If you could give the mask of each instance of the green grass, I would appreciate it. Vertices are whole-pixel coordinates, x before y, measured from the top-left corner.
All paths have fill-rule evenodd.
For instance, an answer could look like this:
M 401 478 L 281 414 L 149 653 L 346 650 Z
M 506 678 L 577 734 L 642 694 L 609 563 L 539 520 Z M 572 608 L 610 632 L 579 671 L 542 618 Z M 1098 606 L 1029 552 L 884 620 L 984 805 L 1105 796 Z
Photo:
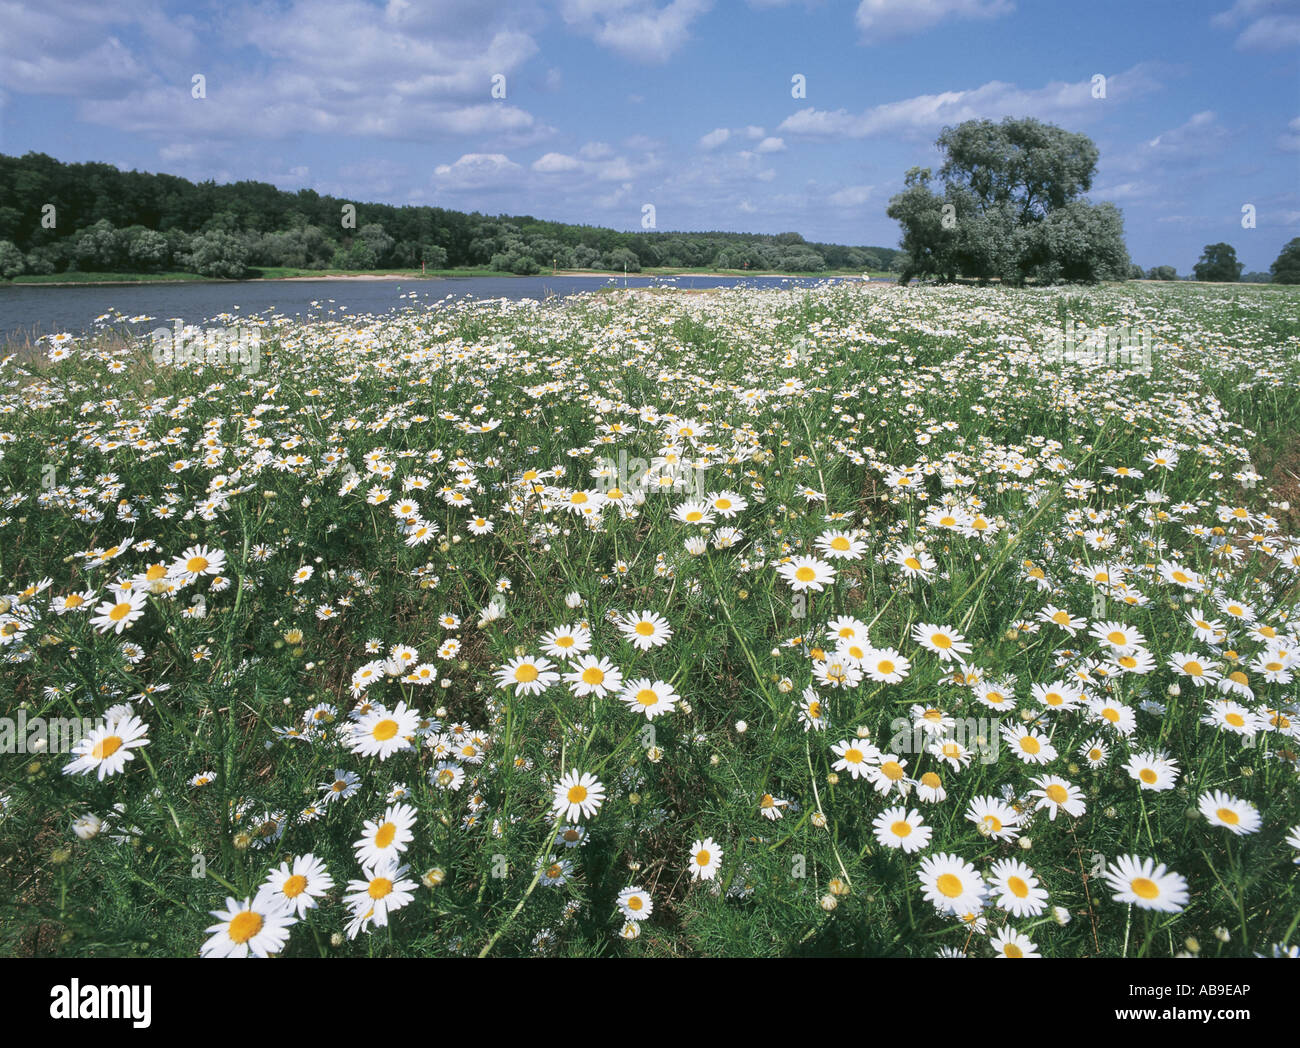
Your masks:
M 0 757 L 0 950 L 13 954 L 196 956 L 227 897 L 251 897 L 281 863 L 311 852 L 335 881 L 281 948 L 290 956 L 599 955 L 929 956 L 942 949 L 989 957 L 995 935 L 1014 928 L 1046 956 L 1250 955 L 1296 944 L 1300 913 L 1292 830 L 1300 821 L 1296 683 L 1266 678 L 1267 639 L 1228 609 L 1247 606 L 1287 651 L 1297 648 L 1300 544 L 1271 485 L 1243 468 L 1291 455 L 1300 420 L 1296 291 L 1123 284 L 1088 289 L 866 288 L 597 296 L 567 303 L 477 303 L 310 325 L 267 321 L 253 374 L 240 364 L 159 365 L 146 343 L 75 342 L 66 360 L 11 361 L 0 464 L 0 636 L 17 670 L 0 676 L 0 717 L 92 717 L 129 701 L 150 742 L 105 779 L 62 771 L 72 757 L 35 748 Z M 351 939 L 347 883 L 362 876 L 353 845 L 401 787 L 416 819 L 405 853 L 412 901 Z M 672 689 L 679 701 L 651 720 L 616 695 L 579 695 L 561 679 L 536 693 L 508 668 L 543 655 L 547 635 L 584 625 L 607 668 Z M 971 925 L 924 899 L 920 863 L 945 852 L 985 874 L 1024 862 L 1048 898 L 1021 917 L 992 901 Z M 400 701 L 442 726 L 440 745 L 364 757 L 341 731 L 360 696 L 393 712 Z M 1158 331 L 1149 372 L 1046 354 L 1064 319 Z M 1118 903 L 1104 875 L 1129 855 L 1157 861 L 1186 882 L 1187 900 L 1166 913 Z M 596 776 L 605 794 L 578 847 L 566 847 L 551 816 L 556 780 L 574 770 Z M 833 638 L 852 618 L 904 675 L 835 683 Z M 913 785 L 880 792 L 836 756 L 855 743 L 892 755 Z M 141 617 L 119 633 L 91 621 L 114 581 L 136 578 L 145 593 Z M 874 822 L 895 804 L 918 811 L 931 840 L 915 855 L 882 844 Z M 913 636 L 923 623 L 961 634 L 982 690 Z M 1259 831 L 1236 836 L 1198 811 L 1213 790 L 1257 810 Z M 1249 695 L 1200 687 L 1169 664 L 1179 651 L 1244 679 Z M 954 768 L 916 734 L 914 707 L 953 717 Z M 1067 780 L 1087 810 L 1050 818 L 1033 794 L 1043 774 Z M 1150 750 L 1177 762 L 1172 789 L 1143 790 L 1125 764 Z M 651 611 L 672 627 L 665 644 L 637 648 L 614 620 Z M 1011 805 L 1014 839 L 982 833 L 967 811 L 990 796 Z M 1035 684 L 1070 695 L 1085 666 L 1097 709 L 1057 708 L 1034 697 Z M 1092 626 L 1113 620 L 1142 635 L 1131 671 Z M 1041 765 L 1025 762 L 998 729 L 1034 729 L 1056 753 Z M 628 939 L 615 900 L 630 886 L 643 889 L 654 911 Z M 428 686 L 375 666 L 398 646 L 437 673 Z M 356 794 L 310 811 L 339 769 L 358 776 Z M 696 840 L 722 851 L 716 879 L 692 877 Z M 1249 739 L 1220 718 L 1229 697 L 1260 723 Z M 794 558 L 813 558 L 823 589 L 797 591 Z M 1220 644 L 1197 639 L 1190 611 L 1222 622 Z M 202 554 L 211 572 L 188 582 L 166 569 Z M 1038 615 L 1049 604 L 1087 622 L 1073 634 Z M 1203 579 L 1203 593 L 1167 580 L 1162 561 Z M 88 814 L 111 822 L 83 840 L 72 825 Z M 91 615 L 53 604 L 89 590 Z M 455 790 L 435 779 L 443 761 L 465 775 Z M 1100 712 L 1106 701 L 1133 723 L 1125 735 Z M 651 465 L 673 446 L 692 468 Z M 715 505 L 713 521 L 691 522 L 692 501 Z M 1097 738 L 1109 753 L 1096 767 L 1081 753 Z M 918 792 L 938 774 L 946 800 Z M 809 695 L 826 722 L 806 727 Z M 1172 469 L 1144 460 L 1174 450 Z M 567 883 L 542 883 L 553 862 Z

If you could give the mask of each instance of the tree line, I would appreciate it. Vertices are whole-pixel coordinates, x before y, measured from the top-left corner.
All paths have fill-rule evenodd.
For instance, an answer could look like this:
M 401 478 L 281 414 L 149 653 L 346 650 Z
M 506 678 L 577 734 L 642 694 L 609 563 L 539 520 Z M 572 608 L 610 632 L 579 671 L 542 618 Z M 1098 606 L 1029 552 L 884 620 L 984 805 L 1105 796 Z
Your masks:
M 528 216 L 490 216 L 429 206 L 398 206 L 350 201 L 306 189 L 291 193 L 262 182 L 196 183 L 174 175 L 124 171 L 105 163 L 64 163 L 43 154 L 29 153 L 21 157 L 0 155 L 0 277 L 73 271 L 146 273 L 181 270 L 213 277 L 240 278 L 258 266 L 305 269 L 484 268 L 526 275 L 553 267 L 638 272 L 643 266 L 816 272 L 828 269 L 885 270 L 897 265 L 898 249 L 808 242 L 797 232 L 772 235 L 720 232 L 621 232 L 609 228 L 544 221 Z

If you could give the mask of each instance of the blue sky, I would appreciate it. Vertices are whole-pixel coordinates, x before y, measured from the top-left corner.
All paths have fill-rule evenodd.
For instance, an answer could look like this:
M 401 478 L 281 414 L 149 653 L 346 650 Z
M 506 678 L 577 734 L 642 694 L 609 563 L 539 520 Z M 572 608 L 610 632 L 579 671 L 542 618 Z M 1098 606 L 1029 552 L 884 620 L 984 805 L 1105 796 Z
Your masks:
M 1032 116 L 1093 137 L 1102 154 L 1091 198 L 1121 207 L 1131 255 L 1141 265 L 1171 264 L 1186 273 L 1209 241 L 1231 242 L 1248 270 L 1266 270 L 1285 242 L 1300 235 L 1300 0 L 860 0 L 430 0 L 274 0 L 212 4 L 133 0 L 0 1 L 0 153 L 40 151 L 69 162 L 95 160 L 202 180 L 254 179 L 366 201 L 413 203 L 637 229 L 649 202 L 659 230 L 799 231 L 811 240 L 896 246 L 899 232 L 884 210 L 911 165 L 939 166 L 934 139 L 944 125 L 975 117 Z M 192 98 L 194 75 L 204 76 L 206 98 Z M 1242 207 L 1254 206 L 1255 228 L 1242 228 Z M 806 97 L 793 97 L 794 75 L 806 79 Z M 493 98 L 493 77 L 504 77 L 505 98 Z M 1105 77 L 1105 98 L 1093 97 L 1098 74 Z

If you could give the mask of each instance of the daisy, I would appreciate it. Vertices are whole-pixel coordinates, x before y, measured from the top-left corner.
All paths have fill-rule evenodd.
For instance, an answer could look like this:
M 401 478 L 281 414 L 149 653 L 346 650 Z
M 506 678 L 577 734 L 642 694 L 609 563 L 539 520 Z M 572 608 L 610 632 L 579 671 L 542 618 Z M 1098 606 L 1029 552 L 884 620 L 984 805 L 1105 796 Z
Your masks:
M 990 888 L 997 897 L 996 904 L 1015 917 L 1036 916 L 1045 911 L 1048 895 L 1047 891 L 1039 887 L 1039 882 L 1032 869 L 1020 861 L 1008 859 L 995 862 L 990 869 Z
M 1019 815 L 1012 807 L 991 795 L 972 798 L 966 813 L 966 818 L 977 826 L 982 834 L 997 840 L 1014 840 L 1019 834 Z
M 927 752 L 945 762 L 955 771 L 960 771 L 969 765 L 972 758 L 972 751 L 954 737 L 943 737 L 935 740 L 928 748 Z
M 549 633 L 542 633 L 542 653 L 556 659 L 566 659 L 585 654 L 591 650 L 591 630 L 581 625 L 563 625 L 558 629 L 554 629 Z
M 710 836 L 702 840 L 695 840 L 691 847 L 691 854 L 688 868 L 693 879 L 708 880 L 714 879 L 720 867 L 723 852 Z
M 1203 687 L 1220 679 L 1222 675 L 1212 664 L 1195 652 L 1174 652 L 1166 664 L 1175 672 L 1190 679 L 1196 686 Z
M 1201 610 L 1197 608 L 1187 615 L 1187 619 L 1193 628 L 1197 640 L 1205 643 L 1217 645 L 1226 637 L 1226 631 L 1222 623 L 1217 620 L 1207 620 Z
M 1080 691 L 1068 685 L 1063 680 L 1057 680 L 1047 684 L 1035 684 L 1031 686 L 1031 694 L 1035 701 L 1050 709 L 1065 711 L 1073 708 L 1080 702 L 1082 697 Z
M 999 958 L 1041 958 L 1034 943 L 1023 934 L 1010 927 L 1005 927 L 991 941 L 991 945 Z
M 891 559 L 894 564 L 901 568 L 905 578 L 919 578 L 925 581 L 930 581 L 938 564 L 929 553 L 912 546 L 902 546 Z
M 1227 699 L 1210 704 L 1209 712 L 1200 719 L 1202 723 L 1212 727 L 1217 727 L 1242 736 L 1253 736 L 1258 728 L 1258 716 L 1251 710 Z
M 1069 612 L 1048 604 L 1043 607 L 1037 614 L 1036 618 L 1045 623 L 1057 625 L 1068 633 L 1072 637 L 1076 636 L 1078 631 L 1088 623 L 1086 619 L 1072 617 Z
M 1109 747 L 1101 738 L 1093 738 L 1081 746 L 1077 752 L 1093 769 L 1104 767 L 1108 760 Z
M 789 806 L 790 801 L 774 797 L 772 794 L 764 794 L 759 800 L 759 810 L 761 815 L 771 821 L 775 821 L 783 818 L 783 809 Z
M 626 704 L 632 713 L 643 713 L 649 721 L 663 713 L 671 712 L 680 698 L 670 685 L 660 681 L 652 681 L 646 677 L 628 683 L 620 696 L 620 700 Z
M 907 677 L 911 663 L 893 648 L 871 649 L 861 663 L 861 668 L 868 677 L 875 682 L 897 684 Z
M 353 894 L 345 896 L 345 901 L 353 910 L 353 918 L 347 929 L 348 939 L 353 939 L 372 922 L 379 927 L 386 926 L 391 913 L 413 901 L 416 884 L 404 876 L 410 868 L 406 865 L 398 866 L 391 860 L 374 867 L 363 867 L 363 879 L 348 881 L 347 890 Z
M 714 523 L 715 519 L 708 506 L 701 502 L 688 501 L 676 507 L 672 514 L 672 519 L 680 523 L 707 525 Z
M 352 844 L 362 866 L 372 866 L 390 857 L 394 859 L 405 850 L 414 837 L 411 828 L 416 822 L 416 810 L 409 805 L 399 804 L 387 808 L 381 821 L 365 820 L 363 836 Z
M 418 730 L 420 721 L 420 713 L 407 707 L 404 701 L 400 701 L 391 713 L 377 706 L 358 720 L 349 740 L 350 751 L 365 756 L 378 756 L 381 761 L 399 751 L 412 748 L 412 739 Z
M 731 519 L 748 507 L 748 501 L 735 492 L 727 490 L 722 492 L 706 494 L 706 502 L 711 509 L 726 519 Z
M 633 886 L 625 889 L 619 894 L 616 900 L 617 907 L 628 920 L 639 922 L 649 917 L 653 911 L 653 903 L 649 895 L 644 892 L 639 886 Z
M 554 788 L 553 810 L 562 818 L 575 822 L 583 818 L 591 818 L 601 806 L 605 798 L 604 788 L 594 775 L 588 773 L 584 774 L 575 769 L 560 779 Z
M 666 619 L 651 610 L 625 616 L 619 624 L 621 631 L 636 649 L 644 651 L 665 645 L 672 636 L 673 631 Z
M 987 890 L 984 882 L 972 865 L 959 857 L 946 853 L 940 853 L 923 859 L 917 874 L 923 888 L 925 898 L 933 903 L 939 912 L 957 914 L 977 912 L 982 908 Z
M 143 616 L 148 595 L 143 591 L 115 590 L 115 599 L 103 602 L 95 610 L 95 614 L 89 621 L 101 634 L 112 630 L 119 635 Z
M 544 886 L 563 886 L 572 874 L 573 868 L 572 862 L 567 859 L 558 859 L 552 855 L 549 860 L 542 860 L 538 867 L 539 881 Z
M 833 582 L 836 576 L 836 570 L 828 563 L 815 558 L 803 557 L 794 557 L 789 563 L 778 565 L 777 573 L 789 584 L 794 592 L 808 591 L 822 592 L 825 586 Z
M 816 539 L 816 547 L 821 554 L 831 560 L 853 560 L 861 558 L 867 550 L 867 546 L 865 542 L 854 537 L 848 532 L 832 530 L 824 533 Z
M 969 655 L 972 650 L 970 644 L 966 643 L 963 637 L 950 626 L 946 625 L 941 626 L 922 623 L 913 628 L 913 639 L 919 644 L 931 651 L 944 661 L 950 661 L 960 655 Z
M 919 813 L 915 810 L 908 810 L 903 806 L 897 806 L 883 811 L 873 822 L 876 840 L 883 846 L 896 849 L 900 848 L 906 853 L 911 854 L 928 846 L 933 830 L 924 824 Z
M 1123 855 L 1108 865 L 1104 876 L 1115 893 L 1113 897 L 1116 902 L 1134 904 L 1140 908 L 1172 913 L 1180 912 L 1188 901 L 1187 881 L 1180 875 L 1167 870 L 1163 864 L 1157 865 L 1153 859 L 1143 859 L 1133 855 Z
M 561 679 L 553 664 L 545 658 L 535 658 L 528 656 L 520 656 L 506 664 L 494 674 L 499 688 L 504 688 L 513 684 L 517 695 L 539 695 Z
M 861 683 L 863 674 L 854 661 L 839 657 L 814 662 L 813 669 L 814 675 L 820 683 L 827 687 L 839 689 L 847 689 L 855 687 Z
M 1111 649 L 1113 653 L 1121 655 L 1131 654 L 1139 647 L 1145 644 L 1145 639 L 1139 631 L 1122 623 L 1113 621 L 1103 621 L 1095 624 L 1089 632 L 1089 634 Z
M 1057 758 L 1057 752 L 1048 738 L 1037 730 L 1013 725 L 1004 725 L 1000 731 L 1014 755 L 1024 764 L 1045 764 Z
M 310 853 L 292 859 L 292 865 L 287 861 L 270 873 L 263 887 L 277 903 L 283 900 L 282 904 L 287 911 L 294 912 L 299 919 L 305 917 L 307 910 L 318 905 L 317 900 L 328 892 L 334 884 L 323 862 Z
M 881 753 L 876 747 L 861 739 L 843 740 L 831 747 L 833 754 L 838 758 L 831 767 L 836 771 L 848 771 L 854 780 L 867 775 L 872 765 L 878 763 L 881 758 Z
M 814 730 L 825 730 L 828 725 L 827 711 L 823 702 L 812 688 L 808 687 L 803 690 L 799 715 L 805 731 Z
M 1173 788 L 1180 774 L 1177 761 L 1160 754 L 1149 751 L 1144 751 L 1132 755 L 1125 765 L 1125 769 L 1131 777 L 1137 781 L 1142 789 L 1160 793 Z
M 77 758 L 63 767 L 64 774 L 78 774 L 94 770 L 101 783 L 106 776 L 118 774 L 124 769 L 126 761 L 134 759 L 133 749 L 149 745 L 150 741 L 146 736 L 148 728 L 138 716 L 128 714 L 107 719 L 105 723 L 77 742 L 70 752 Z
M 840 616 L 830 621 L 826 628 L 826 637 L 837 644 L 847 641 L 855 641 L 864 645 L 869 644 L 868 631 L 867 625 L 857 618 Z
M 1074 818 L 1083 815 L 1086 811 L 1086 804 L 1083 798 L 1082 791 L 1064 779 L 1054 776 L 1045 776 L 1034 779 L 1039 788 L 1029 792 L 1029 796 L 1039 798 L 1034 809 L 1039 810 L 1046 808 L 1049 812 L 1049 819 L 1053 822 L 1061 809 Z
M 255 899 L 239 902 L 232 897 L 227 897 L 225 910 L 209 911 L 220 922 L 205 929 L 211 936 L 200 949 L 200 956 L 217 958 L 254 956 L 264 958 L 283 949 L 288 939 L 290 927 L 298 921 L 284 898 L 279 901 L 268 892 L 261 892 Z
M 187 582 L 193 582 L 203 575 L 216 575 L 221 573 L 226 561 L 225 553 L 219 549 L 212 550 L 202 544 L 185 550 L 171 565 L 170 572 L 173 578 Z
M 946 799 L 947 795 L 942 783 L 941 777 L 936 772 L 927 772 L 922 774 L 916 783 L 918 799 L 926 803 L 940 803 Z
M 622 672 L 604 657 L 584 656 L 573 663 L 573 670 L 563 678 L 573 693 L 579 697 L 594 695 L 598 698 L 620 690 L 623 684 Z
M 1133 709 L 1121 703 L 1110 699 L 1096 698 L 1089 702 L 1089 709 L 1092 719 L 1104 722 L 1122 736 L 1129 736 L 1136 728 L 1136 719 Z
M 466 773 L 460 764 L 448 761 L 440 761 L 428 774 L 428 781 L 437 788 L 454 792 L 459 791 L 466 779 Z
M 867 770 L 867 777 L 877 792 L 886 795 L 896 788 L 901 796 L 906 797 L 911 787 L 911 781 L 906 778 L 905 770 L 907 762 L 894 754 L 882 753 L 879 758 L 879 763 L 870 765 Z
M 320 784 L 318 788 L 327 803 L 339 800 L 344 800 L 352 796 L 360 789 L 361 781 L 360 777 L 353 772 L 341 769 L 334 769 L 334 778 L 331 782 Z
M 1211 824 L 1227 828 L 1234 834 L 1239 836 L 1259 831 L 1261 819 L 1256 808 L 1250 803 L 1231 796 L 1221 791 L 1205 792 L 1199 799 L 1198 806 L 1201 813 Z

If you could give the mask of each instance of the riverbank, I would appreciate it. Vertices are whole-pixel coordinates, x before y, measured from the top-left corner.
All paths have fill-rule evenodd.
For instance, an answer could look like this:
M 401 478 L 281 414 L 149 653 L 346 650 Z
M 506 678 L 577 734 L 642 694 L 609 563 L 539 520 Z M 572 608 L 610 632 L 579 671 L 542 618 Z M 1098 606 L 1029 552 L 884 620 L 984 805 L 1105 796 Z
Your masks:
M 0 286 L 29 287 L 74 287 L 190 283 L 234 284 L 277 282 L 415 281 L 481 277 L 528 279 L 524 275 L 481 269 L 459 269 L 421 272 L 417 270 L 357 271 L 257 270 L 263 275 L 236 280 L 206 277 L 197 274 L 179 273 L 153 274 L 53 274 L 45 276 L 23 275 L 12 281 L 0 281 Z M 687 269 L 656 269 L 627 274 L 593 270 L 556 270 L 550 274 L 540 273 L 533 276 L 605 278 L 611 280 L 651 277 L 665 279 L 677 279 L 693 277 L 756 277 L 797 279 L 820 278 L 863 279 L 860 271 L 787 272 L 743 270 Z M 871 280 L 893 280 L 896 274 L 871 271 L 868 275 Z

